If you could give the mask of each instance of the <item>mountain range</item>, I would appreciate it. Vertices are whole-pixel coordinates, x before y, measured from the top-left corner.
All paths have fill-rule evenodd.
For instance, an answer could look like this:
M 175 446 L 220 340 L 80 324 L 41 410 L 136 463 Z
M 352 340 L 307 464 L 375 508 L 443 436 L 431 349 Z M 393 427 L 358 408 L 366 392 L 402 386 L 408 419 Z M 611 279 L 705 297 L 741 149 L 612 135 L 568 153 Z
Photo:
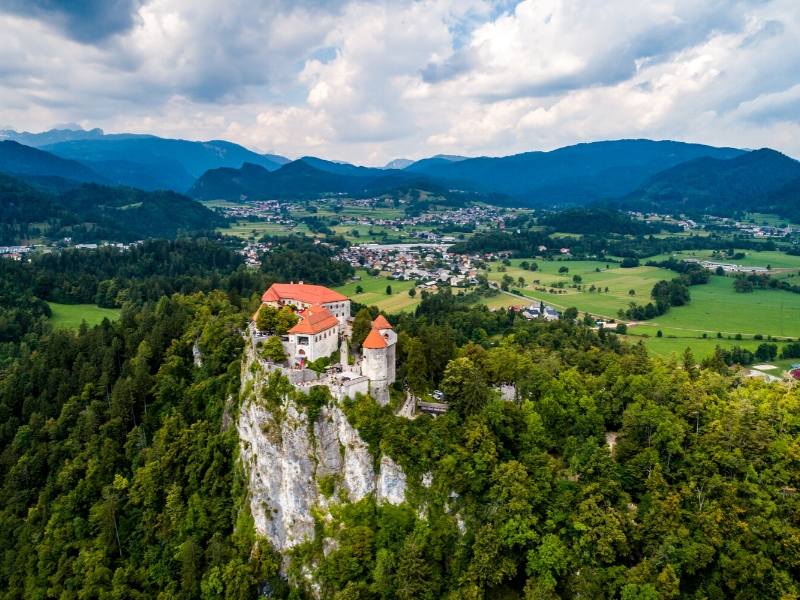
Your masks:
M 604 198 L 621 196 L 635 190 L 649 176 L 680 163 L 700 157 L 729 158 L 743 154 L 741 150 L 670 141 L 632 140 L 620 140 L 578 144 L 546 152 L 530 152 L 504 157 L 480 157 L 453 161 L 450 157 L 436 157 L 414 163 L 406 169 L 446 181 L 451 186 L 502 193 L 525 205 L 537 206 L 581 204 Z
M 15 142 L 40 149 L 62 158 L 78 162 L 95 173 L 98 180 L 118 185 L 125 185 L 148 190 L 163 189 L 184 192 L 207 170 L 220 167 L 239 167 L 246 162 L 257 164 L 269 170 L 275 170 L 290 160 L 284 157 L 272 154 L 259 154 L 234 143 L 222 140 L 196 141 L 162 138 L 150 135 L 134 134 L 105 134 L 100 128 L 88 131 L 60 129 L 40 133 L 16 132 L 12 130 L 0 130 L 0 139 Z M 4 166 L 0 162 L 0 169 L 9 171 Z
M 292 161 L 282 156 L 257 153 L 227 141 L 198 142 L 135 134 L 106 134 L 98 129 L 88 131 L 61 129 L 35 133 L 0 132 L 0 169 L 50 191 L 64 192 L 72 182 L 123 185 L 148 190 L 164 189 L 183 192 L 197 199 L 308 199 L 331 195 L 365 196 L 422 190 L 459 201 L 469 198 L 510 205 L 538 207 L 578 206 L 601 202 L 642 210 L 727 213 L 745 210 L 768 210 L 786 216 L 800 212 L 798 197 L 800 186 L 800 163 L 772 149 L 753 151 L 680 142 L 636 139 L 583 143 L 546 152 L 529 152 L 502 157 L 467 157 L 455 155 L 435 155 L 415 162 L 400 158 L 378 169 L 308 156 Z

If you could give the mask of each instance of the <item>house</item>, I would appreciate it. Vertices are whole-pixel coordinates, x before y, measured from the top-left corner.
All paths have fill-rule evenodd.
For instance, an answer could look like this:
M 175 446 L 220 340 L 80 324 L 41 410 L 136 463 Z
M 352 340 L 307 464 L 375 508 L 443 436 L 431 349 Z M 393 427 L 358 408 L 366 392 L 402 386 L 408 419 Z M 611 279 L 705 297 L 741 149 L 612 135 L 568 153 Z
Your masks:
M 560 317 L 559 313 L 553 308 L 549 306 L 545 306 L 538 304 L 532 304 L 523 310 L 522 316 L 528 319 L 537 319 L 542 318 L 548 321 L 558 320 Z
M 560 316 L 558 312 L 553 308 L 548 306 L 545 306 L 543 315 L 546 321 L 550 321 L 559 320 Z
M 287 335 L 282 337 L 284 348 L 293 364 L 301 367 L 307 362 L 314 361 L 320 358 L 329 356 L 337 350 L 339 344 L 341 325 L 338 319 L 324 306 L 315 304 L 305 308 L 298 313 L 299 321 L 288 331 Z

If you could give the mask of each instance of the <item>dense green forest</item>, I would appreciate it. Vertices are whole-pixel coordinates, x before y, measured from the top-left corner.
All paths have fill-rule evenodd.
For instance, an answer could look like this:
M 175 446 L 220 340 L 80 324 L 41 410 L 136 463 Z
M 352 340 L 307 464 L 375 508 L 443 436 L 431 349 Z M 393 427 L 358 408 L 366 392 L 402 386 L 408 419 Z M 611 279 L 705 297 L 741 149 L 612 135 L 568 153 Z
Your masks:
M 543 216 L 538 219 L 538 224 L 558 232 L 598 235 L 610 234 L 627 235 L 642 235 L 658 233 L 663 229 L 673 231 L 678 230 L 677 226 L 671 225 L 655 225 L 634 219 L 625 213 L 602 207 L 589 207 L 568 209 Z
M 7 174 L 0 173 L 0 244 L 16 244 L 27 239 L 41 237 L 52 240 L 70 237 L 76 242 L 93 242 L 107 240 L 123 242 L 160 237 L 173 237 L 191 232 L 206 231 L 225 224 L 225 219 L 197 202 L 174 192 L 164 191 L 149 192 L 127 187 L 109 187 L 92 183 L 63 185 L 65 180 L 35 187 Z
M 408 473 L 407 502 L 395 507 L 370 498 L 336 507 L 330 520 L 319 519 L 316 538 L 294 548 L 284 577 L 281 559 L 253 529 L 234 425 L 238 409 L 244 325 L 265 285 L 280 278 L 326 283 L 349 272 L 331 258 L 335 247 L 296 238 L 275 249 L 260 271 L 245 271 L 233 253 L 211 240 L 148 243 L 132 254 L 70 253 L 4 269 L 1 290 L 30 321 L 7 333 L 7 357 L 0 370 L 0 598 L 310 598 L 309 574 L 317 583 L 319 596 L 326 599 L 497 598 L 509 599 L 560 598 L 791 598 L 800 595 L 800 464 L 800 391 L 741 379 L 731 374 L 721 352 L 700 364 L 689 354 L 667 362 L 649 357 L 643 346 L 626 344 L 614 334 L 569 322 L 530 322 L 507 310 L 490 311 L 467 296 L 427 294 L 414 313 L 391 317 L 398 334 L 398 384 L 419 393 L 441 388 L 451 408 L 447 415 L 408 420 L 364 395 L 342 406 L 376 458 L 386 452 Z M 84 286 L 97 294 L 107 280 L 117 282 L 121 319 L 72 332 L 50 330 L 45 319 L 47 292 L 78 300 Z M 333 400 L 318 388 L 302 404 L 313 408 Z M 514 383 L 514 401 L 500 401 L 496 386 Z M 165 274 L 182 283 L 163 288 Z M 421 483 L 424 473 L 433 476 L 430 488 Z

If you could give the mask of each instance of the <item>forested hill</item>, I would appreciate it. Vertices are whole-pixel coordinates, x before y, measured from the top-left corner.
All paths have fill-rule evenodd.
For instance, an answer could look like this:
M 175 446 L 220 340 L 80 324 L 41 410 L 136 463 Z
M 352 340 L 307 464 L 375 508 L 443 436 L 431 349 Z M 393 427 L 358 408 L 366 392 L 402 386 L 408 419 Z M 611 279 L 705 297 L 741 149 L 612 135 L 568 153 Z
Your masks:
M 180 233 L 212 229 L 225 223 L 223 218 L 191 199 L 173 192 L 147 192 L 127 187 L 108 187 L 95 184 L 68 185 L 64 191 L 51 193 L 33 187 L 16 178 L 0 173 L 0 244 L 13 244 L 39 236 L 53 240 L 70 237 L 77 242 L 91 242 L 107 240 L 124 242 L 156 237 L 174 237 Z
M 738 211 L 756 211 L 776 213 L 787 218 L 797 213 L 797 183 L 800 178 L 800 162 L 771 149 L 762 149 L 729 159 L 703 158 L 681 164 L 653 176 L 639 189 L 625 197 L 621 204 L 626 207 L 663 212 L 708 213 L 730 216 Z
M 41 176 L 60 177 L 81 182 L 109 183 L 108 179 L 79 162 L 59 157 L 50 153 L 9 140 L 0 141 L 0 172 L 26 176 Z
M 351 165 L 343 165 L 319 159 L 301 159 L 287 164 L 274 171 L 270 171 L 258 165 L 248 163 L 239 168 L 221 168 L 208 171 L 200 177 L 189 192 L 192 197 L 199 199 L 228 199 L 237 200 L 244 196 L 251 200 L 275 198 L 313 198 L 333 194 L 345 194 L 356 196 L 396 193 L 413 189 L 420 189 L 443 195 L 448 193 L 447 188 L 433 181 L 428 176 L 396 170 L 370 169 Z
M 349 431 L 356 432 L 375 463 L 389 456 L 408 476 L 405 501 L 395 505 L 369 495 L 354 503 L 343 493 L 326 498 L 332 514 L 316 521 L 312 537 L 281 556 L 256 534 L 249 510 L 248 483 L 235 424 L 249 387 L 242 385 L 243 328 L 258 299 L 228 288 L 240 279 L 222 277 L 217 292 L 186 294 L 128 303 L 117 320 L 75 332 L 30 331 L 0 382 L 0 598 L 253 598 L 346 600 L 592 598 L 789 598 L 798 596 L 800 575 L 793 544 L 800 536 L 797 490 L 800 484 L 794 449 L 800 445 L 800 411 L 795 390 L 732 377 L 718 354 L 699 365 L 691 354 L 665 363 L 609 333 L 570 322 L 528 322 L 512 312 L 491 310 L 449 293 L 426 296 L 415 313 L 391 318 L 398 332 L 398 379 L 417 389 L 442 388 L 451 407 L 444 416 L 404 419 L 367 396 L 339 404 Z M 309 432 L 334 401 L 319 387 L 304 395 L 274 376 L 260 400 L 259 415 L 269 408 Z M 495 386 L 515 383 L 515 401 L 501 400 Z M 279 412 L 290 397 L 300 414 Z M 265 421 L 264 435 L 281 435 Z M 313 450 L 292 460 L 315 460 Z
M 255 533 L 246 503 L 247 490 L 238 456 L 238 439 L 233 422 L 237 412 L 243 328 L 267 286 L 279 278 L 333 281 L 333 272 L 344 278 L 353 270 L 330 260 L 331 247 L 300 239 L 291 240 L 291 255 L 278 260 L 272 272 L 244 268 L 241 257 L 213 240 L 150 241 L 130 249 L 73 250 L 34 258 L 31 262 L 0 261 L 0 579 L 0 598 L 9 600 L 22 597 L 215 598 L 255 598 L 267 588 L 277 598 L 288 598 L 289 587 L 277 574 L 282 560 Z M 120 319 L 77 331 L 52 331 L 45 301 L 93 302 L 122 307 Z
M 242 330 L 269 282 L 304 275 L 309 282 L 322 282 L 338 269 L 328 247 L 300 237 L 274 249 L 259 271 L 244 268 L 236 255 L 210 240 L 153 241 L 131 251 L 75 251 L 22 263 L 0 260 L 0 328 L 21 312 L 29 316 L 28 327 L 10 335 L 0 373 L 0 598 L 253 598 L 346 600 L 592 598 L 791 598 L 800 594 L 800 572 L 792 541 L 800 539 L 799 476 L 794 449 L 800 446 L 798 391 L 732 376 L 720 351 L 698 365 L 691 353 L 664 363 L 609 332 L 566 320 L 552 323 L 528 321 L 510 310 L 491 311 L 466 295 L 426 294 L 414 314 L 390 316 L 398 334 L 398 380 L 418 392 L 441 388 L 451 409 L 444 416 L 406 419 L 367 396 L 336 404 L 346 422 L 340 424 L 376 464 L 390 457 L 407 477 L 405 500 L 395 505 L 370 495 L 352 503 L 346 492 L 327 495 L 311 538 L 280 555 L 256 531 L 248 503 L 248 480 L 270 474 L 245 471 L 235 422 L 253 388 L 244 377 Z M 273 376 L 257 401 L 257 413 L 297 422 L 309 438 L 335 402 L 321 387 L 304 394 Z M 51 330 L 39 294 L 82 300 L 85 286 L 123 307 L 119 320 L 72 332 Z M 501 400 L 497 386 L 515 384 L 514 401 Z M 265 417 L 259 432 L 282 437 Z M 291 456 L 291 461 L 316 461 L 312 444 L 307 455 Z M 342 483 L 321 478 L 316 484 L 333 491 Z M 405 392 L 399 383 L 392 398 L 401 404 Z M 357 318 L 369 321 L 377 314 L 367 308 Z M 280 411 L 290 401 L 298 413 Z
M 526 205 L 584 204 L 605 198 L 621 196 L 634 190 L 649 177 L 660 171 L 686 161 L 702 157 L 730 158 L 743 154 L 741 150 L 670 141 L 634 140 L 616 140 L 579 144 L 545 152 L 530 152 L 504 157 L 481 157 L 462 160 L 424 160 L 409 166 L 404 170 L 419 172 L 450 185 L 505 194 Z
M 613 210 L 599 207 L 588 207 L 568 209 L 540 217 L 537 221 L 538 225 L 545 226 L 559 232 L 596 235 L 612 234 L 627 235 L 642 235 L 661 232 L 661 224 L 657 227 L 642 221 L 635 220 L 627 214 Z

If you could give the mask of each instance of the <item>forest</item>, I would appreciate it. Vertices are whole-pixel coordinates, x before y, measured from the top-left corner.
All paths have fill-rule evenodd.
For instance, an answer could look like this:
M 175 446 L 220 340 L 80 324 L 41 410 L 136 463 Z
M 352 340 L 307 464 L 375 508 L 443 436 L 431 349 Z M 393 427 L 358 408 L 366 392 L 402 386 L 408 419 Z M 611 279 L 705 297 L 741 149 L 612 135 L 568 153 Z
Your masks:
M 94 242 L 106 240 L 125 242 L 149 238 L 167 237 L 172 238 L 194 232 L 211 230 L 226 223 L 225 219 L 202 205 L 181 194 L 164 190 L 150 192 L 128 187 L 113 187 L 90 183 L 80 183 L 58 177 L 33 177 L 28 181 L 0 172 L 0 245 L 11 245 L 37 238 L 56 240 L 68 237 L 75 242 Z
M 398 387 L 421 393 L 441 388 L 451 409 L 444 416 L 405 419 L 363 395 L 342 406 L 375 457 L 386 452 L 410 476 L 407 501 L 395 507 L 371 499 L 339 505 L 331 521 L 320 521 L 316 538 L 294 548 L 282 575 L 282 558 L 256 535 L 249 511 L 236 431 L 244 326 L 266 284 L 283 278 L 323 283 L 348 275 L 329 247 L 295 239 L 275 249 L 260 271 L 245 271 L 234 254 L 212 239 L 146 243 L 130 255 L 70 253 L 4 269 L 1 291 L 28 320 L 6 332 L 5 357 L 0 369 L 0 598 L 311 598 L 315 593 L 303 574 L 311 572 L 324 599 L 499 598 L 617 598 L 627 600 L 667 598 L 790 598 L 800 596 L 800 464 L 800 397 L 798 389 L 744 380 L 730 370 L 723 352 L 699 362 L 690 354 L 664 361 L 604 330 L 594 331 L 581 323 L 528 321 L 505 309 L 493 311 L 452 293 L 426 294 L 414 313 L 389 316 L 398 333 Z M 47 293 L 65 300 L 101 290 L 107 281 L 114 281 L 121 319 L 72 332 L 51 330 L 45 318 Z M 319 388 L 303 402 L 310 407 L 333 401 Z M 514 400 L 501 400 L 496 386 L 514 384 Z M 429 488 L 420 483 L 425 473 L 433 474 Z M 164 274 L 177 283 L 165 288 Z

